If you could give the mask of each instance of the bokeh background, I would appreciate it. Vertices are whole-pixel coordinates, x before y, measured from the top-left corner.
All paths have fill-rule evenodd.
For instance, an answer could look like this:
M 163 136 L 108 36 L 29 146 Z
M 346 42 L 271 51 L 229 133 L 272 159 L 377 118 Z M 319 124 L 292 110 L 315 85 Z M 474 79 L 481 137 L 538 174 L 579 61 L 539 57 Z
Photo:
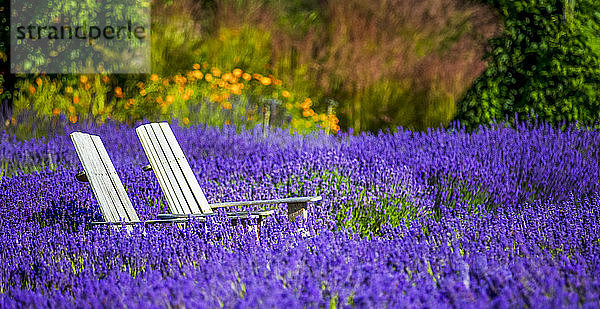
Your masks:
M 507 119 L 533 117 L 557 125 L 576 121 L 580 124 L 595 125 L 599 120 L 600 62 L 600 4 L 591 0 L 544 0 L 522 1 L 494 0 L 350 0 L 346 1 L 304 0 L 277 1 L 263 0 L 152 0 L 152 74 L 122 75 L 101 74 L 87 75 L 9 75 L 9 1 L 4 0 L 0 10 L 3 25 L 0 59 L 2 63 L 0 123 L 21 138 L 55 132 L 69 122 L 100 123 L 114 121 L 131 125 L 141 120 L 175 120 L 182 125 L 194 124 L 279 127 L 302 133 L 323 130 L 333 135 L 340 130 L 356 132 L 403 128 L 417 130 L 448 125 L 457 119 L 470 128 Z

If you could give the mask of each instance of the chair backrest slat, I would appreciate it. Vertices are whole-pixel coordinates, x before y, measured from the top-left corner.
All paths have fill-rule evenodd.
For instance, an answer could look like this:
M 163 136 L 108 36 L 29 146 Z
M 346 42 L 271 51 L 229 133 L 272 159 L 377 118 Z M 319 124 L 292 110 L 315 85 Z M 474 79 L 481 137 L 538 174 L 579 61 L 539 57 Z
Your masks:
M 139 221 L 139 219 L 109 157 L 107 152 L 99 137 L 79 132 L 75 132 L 70 135 L 74 145 L 90 184 L 99 204 L 101 212 L 107 221 L 111 222 L 130 221 Z
M 123 185 L 99 136 L 91 136 L 102 163 L 107 173 L 104 175 L 105 181 L 109 186 L 112 185 L 113 190 L 109 190 L 114 198 L 115 196 L 115 201 L 119 201 L 123 207 L 116 207 L 120 216 L 128 221 L 139 221 L 139 219 Z M 119 205 L 116 202 L 115 205 Z
M 106 190 L 99 179 L 100 171 L 97 166 L 97 156 L 94 155 L 95 151 L 92 146 L 91 140 L 87 134 L 75 132 L 70 135 L 81 163 L 100 207 L 100 210 L 105 219 L 110 222 L 116 222 L 118 218 L 107 195 Z
M 167 123 L 153 123 L 140 126 L 136 130 L 145 152 L 156 175 L 160 185 L 167 198 L 171 212 L 177 214 L 206 213 L 211 213 L 212 211 L 204 195 L 190 166 L 173 134 L 171 129 Z
M 168 144 L 173 152 L 175 158 L 183 173 L 193 195 L 195 200 L 203 213 L 209 213 L 213 212 L 192 170 L 187 159 L 184 154 L 168 123 L 163 122 L 159 124 L 166 139 Z
M 164 155 L 160 149 L 160 146 L 154 135 L 153 129 L 148 126 L 141 126 L 136 129 L 136 132 L 141 142 L 143 148 L 147 156 L 161 188 L 167 200 L 170 210 L 174 213 L 183 213 L 183 209 L 181 208 L 185 203 L 181 201 L 183 197 L 177 185 L 171 185 L 172 182 L 176 183 L 176 181 L 170 170 L 170 166 L 160 163 L 166 159 L 161 159 Z

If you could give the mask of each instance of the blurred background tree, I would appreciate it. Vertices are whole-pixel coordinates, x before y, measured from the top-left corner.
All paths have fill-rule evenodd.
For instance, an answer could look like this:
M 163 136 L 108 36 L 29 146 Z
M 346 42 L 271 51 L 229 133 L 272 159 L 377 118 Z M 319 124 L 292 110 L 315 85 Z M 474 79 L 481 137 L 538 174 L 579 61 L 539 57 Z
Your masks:
M 476 80 L 459 104 L 459 110 L 456 117 L 469 127 L 475 127 L 480 124 L 486 124 L 496 120 L 512 119 L 516 116 L 522 119 L 534 114 L 542 121 L 557 124 L 576 121 L 587 126 L 597 124 L 600 119 L 600 50 L 599 46 L 600 34 L 600 2 L 593 0 L 540 0 L 528 1 L 490 0 L 489 2 L 500 11 L 504 20 L 505 29 L 502 35 L 491 40 L 491 50 L 487 55 L 489 65 L 485 72 Z

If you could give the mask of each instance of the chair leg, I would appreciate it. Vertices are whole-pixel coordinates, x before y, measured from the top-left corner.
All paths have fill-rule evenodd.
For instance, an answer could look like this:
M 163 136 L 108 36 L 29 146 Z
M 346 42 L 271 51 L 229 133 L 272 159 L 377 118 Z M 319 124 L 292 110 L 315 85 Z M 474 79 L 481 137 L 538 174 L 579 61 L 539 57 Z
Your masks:
M 288 203 L 288 219 L 291 223 L 292 222 L 299 216 L 300 216 L 304 219 L 308 218 L 307 217 L 307 202 L 302 202 L 300 203 Z

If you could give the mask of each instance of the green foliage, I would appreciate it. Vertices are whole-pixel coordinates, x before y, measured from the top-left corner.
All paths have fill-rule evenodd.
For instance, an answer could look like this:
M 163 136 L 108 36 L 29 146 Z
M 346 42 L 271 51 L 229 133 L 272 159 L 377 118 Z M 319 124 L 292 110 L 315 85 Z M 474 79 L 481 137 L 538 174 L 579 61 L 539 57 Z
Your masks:
M 576 121 L 581 124 L 591 125 L 597 122 L 600 116 L 600 21 L 600 3 L 594 0 L 567 1 L 563 0 L 531 0 L 527 1 L 491 0 L 491 4 L 498 8 L 505 21 L 505 28 L 502 35 L 491 40 L 491 50 L 488 54 L 489 66 L 462 98 L 456 118 L 471 128 L 498 120 L 528 117 L 534 113 L 540 120 L 556 124 Z
M 425 215 L 440 221 L 442 216 L 441 212 L 442 208 L 452 209 L 458 207 L 464 207 L 472 214 L 481 214 L 496 210 L 498 206 L 491 198 L 491 193 L 482 185 L 454 177 L 440 175 L 432 177 L 428 180 L 429 186 L 437 189 L 425 194 L 432 195 L 434 203 L 430 208 L 424 208 L 414 203 L 415 197 L 410 195 L 402 186 L 393 188 L 391 192 L 381 193 L 375 198 L 366 198 L 371 189 L 375 192 L 382 192 L 374 188 L 361 190 L 358 200 L 341 203 L 336 210 L 335 217 L 338 228 L 350 230 L 357 233 L 364 237 L 381 237 L 385 227 L 396 227 L 409 224 L 409 222 Z M 339 188 L 342 184 L 352 182 L 352 178 L 344 177 L 334 171 L 330 173 L 334 182 Z M 428 234 L 428 229 L 425 225 L 424 232 Z
M 397 227 L 406 224 L 411 220 L 415 219 L 418 213 L 418 209 L 405 197 L 392 197 L 387 195 L 380 197 L 375 201 L 369 201 L 363 204 L 360 200 L 342 205 L 335 216 L 339 227 L 360 233 L 364 237 L 375 237 L 382 236 L 382 228 L 388 226 Z M 366 191 L 360 193 L 361 199 Z
M 484 187 L 480 184 L 474 184 L 470 181 L 451 176 L 438 176 L 433 176 L 427 181 L 431 187 L 439 188 L 432 196 L 434 200 L 432 215 L 437 219 L 441 219 L 441 213 L 440 211 L 442 207 L 447 207 L 451 209 L 458 207 L 466 207 L 470 213 L 479 214 L 495 210 L 499 205 L 493 203 L 490 199 L 491 193 Z
M 427 89 L 419 88 L 409 81 L 382 80 L 367 88 L 362 93 L 356 94 L 350 102 L 350 108 L 354 114 L 353 121 L 349 126 L 356 128 L 382 128 L 394 129 L 399 125 L 409 128 L 421 128 L 434 127 L 450 122 L 455 112 L 454 96 L 450 93 L 433 85 Z

